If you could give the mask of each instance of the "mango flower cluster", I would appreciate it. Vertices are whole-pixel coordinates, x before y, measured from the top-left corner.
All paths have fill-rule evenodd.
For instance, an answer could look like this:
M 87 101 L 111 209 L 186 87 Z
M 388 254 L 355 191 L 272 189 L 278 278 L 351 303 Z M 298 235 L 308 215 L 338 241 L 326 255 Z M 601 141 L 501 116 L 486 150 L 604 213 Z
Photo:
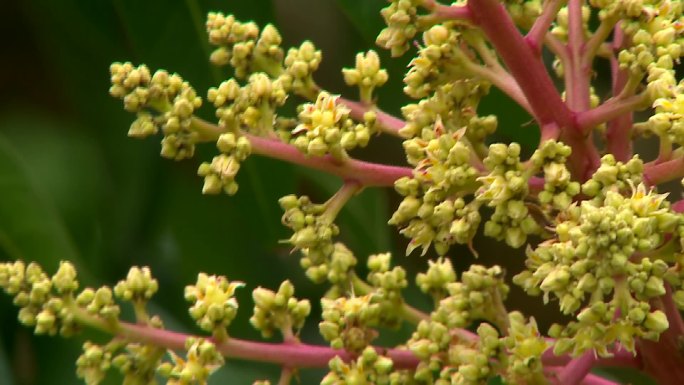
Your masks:
M 338 159 L 343 159 L 347 156 L 346 151 L 357 147 L 365 147 L 368 143 L 371 133 L 367 125 L 360 123 L 355 123 L 349 116 L 350 110 L 337 102 L 338 97 L 331 95 L 326 92 L 321 92 L 318 96 L 315 103 L 304 104 L 299 114 L 299 123 L 291 132 L 290 142 L 303 153 L 313 156 L 320 156 L 329 154 Z
M 344 68 L 342 71 L 344 78 L 346 84 L 350 86 L 358 86 L 360 91 L 360 99 L 362 102 L 371 103 L 374 89 L 383 85 L 388 81 L 388 72 L 380 67 L 380 59 L 377 53 L 370 49 L 364 56 L 363 52 L 356 55 L 355 64 L 355 68 Z
M 321 281 L 326 278 L 329 269 L 327 265 L 330 256 L 335 250 L 333 243 L 333 237 L 339 234 L 339 229 L 325 214 L 325 205 L 312 203 L 307 196 L 297 197 L 289 194 L 279 200 L 280 206 L 285 212 L 282 218 L 282 223 L 293 230 L 294 234 L 290 237 L 289 242 L 297 249 L 302 249 L 304 257 L 301 261 L 302 266 L 307 270 L 307 276 L 315 281 Z
M 188 158 L 193 156 L 198 137 L 197 133 L 190 128 L 193 114 L 202 104 L 202 100 L 197 95 L 194 89 L 177 74 L 170 74 L 162 69 L 152 75 L 145 65 L 134 67 L 130 62 L 125 63 L 114 63 L 110 68 L 112 86 L 109 91 L 112 96 L 123 100 L 125 110 L 138 114 L 136 119 L 132 124 L 128 134 L 132 137 L 143 138 L 156 133 L 161 129 L 163 134 L 161 155 L 166 158 L 177 160 Z
M 275 330 L 279 330 L 285 335 L 292 332 L 292 329 L 299 330 L 303 327 L 305 319 L 309 314 L 311 310 L 311 306 L 309 300 L 299 300 L 294 297 L 294 287 L 290 281 L 284 281 L 276 292 L 263 288 L 258 288 L 253 291 L 252 296 L 255 304 L 253 316 L 250 318 L 250 322 L 256 329 L 261 331 L 262 335 L 267 338 L 272 336 Z
M 211 62 L 217 65 L 223 65 L 230 64 L 235 70 L 236 77 L 243 78 L 259 69 L 254 63 L 258 61 L 260 65 L 277 65 L 283 58 L 283 52 L 280 46 L 282 39 L 277 30 L 271 25 L 267 25 L 260 34 L 259 27 L 253 22 L 242 23 L 236 20 L 233 15 L 225 15 L 219 12 L 210 12 L 207 17 L 206 26 L 210 43 L 218 47 L 212 53 L 210 57 Z
M 14 297 L 14 304 L 21 308 L 18 317 L 21 323 L 30 327 L 35 327 L 36 334 L 45 334 L 54 335 L 59 332 L 62 336 L 69 336 L 78 331 L 78 324 L 74 318 L 79 310 L 88 314 L 100 316 L 110 322 L 116 322 L 120 311 L 119 307 L 115 304 L 112 290 L 105 286 L 96 290 L 87 288 L 77 293 L 79 287 L 74 266 L 68 262 L 61 262 L 58 271 L 50 278 L 37 263 L 26 264 L 20 260 L 12 263 L 0 263 L 0 287 L 8 294 Z
M 340 385 L 364 383 L 383 385 L 388 385 L 392 383 L 390 377 L 392 372 L 393 364 L 390 358 L 379 355 L 373 347 L 368 347 L 361 352 L 357 359 L 349 364 L 344 362 L 339 356 L 334 357 L 329 364 L 330 372 L 321 380 L 321 385 Z
M 520 161 L 520 147 L 516 142 L 509 145 L 499 143 L 490 145 L 488 156 L 484 160 L 485 167 L 491 172 L 487 175 L 477 179 L 482 185 L 476 195 L 478 200 L 483 202 L 496 210 L 485 224 L 484 233 L 493 238 L 506 241 L 509 246 L 517 248 L 525 244 L 529 235 L 540 233 L 540 229 L 536 221 L 531 215 L 524 201 L 529 192 L 528 185 L 528 175 Z
M 351 352 L 360 353 L 377 337 L 378 333 L 373 327 L 378 326 L 381 309 L 379 304 L 373 303 L 371 294 L 363 296 L 341 297 L 335 299 L 322 298 L 321 303 L 323 320 L 319 324 L 319 330 L 324 339 L 329 342 L 331 347 L 337 349 L 344 349 Z
M 480 218 L 477 203 L 467 203 L 463 196 L 462 190 L 474 189 L 478 171 L 470 164 L 471 154 L 469 146 L 461 133 L 450 133 L 441 126 L 436 126 L 433 138 L 427 140 L 422 138 L 408 139 L 404 144 L 408 160 L 414 167 L 413 178 L 403 177 L 395 182 L 395 190 L 405 197 L 389 221 L 390 224 L 403 227 L 401 233 L 412 239 L 407 248 L 407 254 L 420 246 L 424 255 L 429 245 L 434 242 L 435 248 L 439 254 L 445 254 L 453 243 L 468 243 L 475 234 Z
M 218 353 L 214 344 L 208 340 L 189 338 L 186 342 L 187 355 L 185 359 L 171 352 L 172 363 L 163 363 L 159 368 L 160 375 L 168 378 L 166 385 L 206 385 L 208 377 L 217 369 L 224 364 L 223 357 Z
M 217 147 L 222 154 L 214 157 L 211 163 L 207 162 L 203 162 L 198 169 L 198 175 L 204 177 L 204 185 L 202 191 L 203 194 L 217 194 L 223 192 L 229 195 L 234 195 L 238 189 L 238 185 L 235 178 L 240 168 L 241 162 L 245 160 L 251 153 L 251 145 L 248 139 L 243 136 L 238 136 L 232 132 L 228 132 L 220 135 L 217 141 Z
M 466 29 L 455 30 L 453 24 L 435 25 L 423 33 L 423 40 L 424 46 L 419 51 L 417 56 L 410 63 L 410 68 L 404 79 L 404 92 L 411 97 L 416 99 L 426 97 L 431 94 L 442 85 L 463 79 L 472 78 L 472 74 L 467 64 L 472 64 L 470 57 L 472 53 L 464 51 L 465 40 L 475 38 L 470 35 L 477 33 Z
M 381 311 L 379 319 L 380 324 L 387 327 L 396 327 L 400 326 L 402 319 L 402 312 L 404 301 L 403 296 L 401 291 L 408 286 L 408 281 L 406 277 L 406 270 L 398 266 L 391 268 L 391 253 L 384 253 L 368 256 L 367 266 L 369 270 L 367 281 L 374 289 L 371 293 L 373 303 L 379 304 Z
M 562 338 L 554 348 L 560 354 L 568 350 L 578 354 L 593 348 L 600 354 L 608 354 L 606 347 L 618 340 L 627 350 L 634 351 L 635 338 L 655 339 L 669 326 L 663 311 L 650 309 L 648 301 L 666 293 L 664 276 L 668 269 L 668 263 L 660 258 L 653 259 L 648 256 L 663 244 L 666 234 L 674 232 L 679 225 L 680 217 L 671 211 L 664 194 L 657 194 L 640 184 L 632 187 L 632 196 L 626 196 L 614 190 L 606 192 L 603 197 L 573 205 L 565 211 L 563 220 L 556 224 L 553 238 L 528 251 L 527 269 L 513 279 L 533 295 L 544 293 L 545 302 L 552 293 L 559 301 L 561 311 L 566 314 L 577 314 L 577 322 L 570 323 L 565 329 L 556 328 L 554 333 Z M 612 166 L 604 163 L 604 172 L 611 167 L 615 176 L 620 165 Z
M 439 282 L 443 282 L 442 290 L 446 291 L 449 295 L 439 301 L 429 320 L 424 320 L 419 323 L 407 346 L 421 360 L 414 377 L 421 382 L 433 382 L 433 372 L 438 371 L 440 380 L 452 383 L 474 384 L 481 379 L 485 380 L 494 374 L 488 362 L 490 358 L 497 357 L 501 349 L 496 330 L 484 322 L 477 331 L 488 335 L 494 332 L 497 344 L 485 344 L 494 350 L 487 350 L 484 345 L 479 346 L 487 351 L 479 352 L 477 346 L 462 343 L 454 344 L 454 339 L 459 337 L 460 330 L 478 319 L 490 320 L 495 323 L 506 316 L 501 304 L 508 292 L 508 287 L 503 281 L 503 271 L 498 267 L 488 268 L 478 265 L 474 265 L 461 275 L 461 281 L 450 278 L 456 275 L 450 264 L 441 263 L 432 265 L 425 276 L 437 276 L 435 269 L 440 269 L 449 279 L 436 279 L 431 286 L 436 286 Z M 504 319 L 501 323 L 505 330 L 507 323 Z M 460 366 L 467 366 L 461 374 Z
M 391 50 L 392 56 L 400 56 L 408 51 L 411 42 L 420 29 L 420 19 L 418 7 L 423 5 L 424 0 L 392 0 L 390 5 L 381 10 L 381 14 L 387 25 L 387 27 L 381 31 L 377 38 L 376 43 L 383 48 Z
M 605 18 L 622 19 L 621 28 L 632 37 L 632 45 L 619 52 L 618 59 L 621 68 L 628 69 L 632 82 L 638 84 L 644 77 L 647 81 L 646 91 L 651 101 L 674 96 L 673 89 L 676 84 L 676 79 L 674 67 L 684 53 L 684 28 L 682 28 L 682 4 L 678 2 L 652 0 L 638 3 L 633 1 L 598 2 L 598 6 L 605 5 Z
M 224 276 L 210 276 L 204 273 L 199 273 L 196 284 L 186 286 L 185 291 L 185 299 L 193 304 L 189 310 L 191 316 L 203 330 L 211 332 L 218 336 L 225 336 L 225 330 L 230 324 L 237 314 L 238 306 L 237 300 L 234 298 L 235 290 L 244 286 L 244 283 L 237 281 L 230 282 Z

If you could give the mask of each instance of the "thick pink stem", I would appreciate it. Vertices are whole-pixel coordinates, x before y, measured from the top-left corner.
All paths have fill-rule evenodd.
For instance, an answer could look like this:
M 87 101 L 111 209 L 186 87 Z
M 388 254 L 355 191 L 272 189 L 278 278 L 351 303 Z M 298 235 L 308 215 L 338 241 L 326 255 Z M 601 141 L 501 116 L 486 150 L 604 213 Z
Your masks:
M 584 112 L 578 113 L 577 118 L 578 128 L 584 132 L 588 132 L 597 125 L 611 121 L 609 124 L 608 134 L 609 138 L 618 139 L 631 143 L 631 138 L 627 129 L 626 133 L 624 127 L 631 128 L 631 119 L 632 111 L 639 108 L 643 108 L 647 99 L 646 94 L 639 94 L 623 99 L 613 99 L 609 100 L 595 108 Z M 619 125 L 615 125 L 613 121 L 618 119 L 622 119 L 625 117 L 630 117 L 628 124 Z M 611 146 L 612 139 L 607 145 Z M 617 137 L 622 135 L 622 139 Z
M 535 21 L 532 27 L 524 38 L 528 44 L 535 51 L 537 55 L 541 55 L 541 45 L 551 25 L 557 16 L 558 12 L 565 2 L 565 0 L 548 0 L 544 2 L 544 7 L 542 13 Z
M 633 123 L 633 107 L 632 111 L 625 111 L 611 119 L 608 125 L 606 137 L 607 144 L 606 145 L 607 151 L 613 154 L 617 160 L 625 162 L 632 156 L 632 144 L 631 131 Z M 613 79 L 613 95 L 619 95 L 623 88 L 626 86 L 629 75 L 628 69 L 620 70 L 617 62 L 617 58 L 611 56 L 611 68 Z M 613 47 L 618 48 L 623 46 L 625 36 L 619 24 L 614 30 L 614 36 Z
M 331 358 L 339 356 L 346 361 L 352 360 L 352 356 L 346 351 L 333 349 L 328 347 L 308 344 L 276 343 L 257 342 L 237 339 L 232 337 L 223 342 L 214 342 L 219 352 L 226 357 L 252 361 L 272 363 L 294 368 L 326 367 Z M 122 335 L 133 340 L 158 346 L 173 350 L 183 350 L 187 339 L 191 337 L 197 337 L 165 330 L 156 329 L 136 324 L 122 323 Z M 392 359 L 395 368 L 403 369 L 416 367 L 419 361 L 411 351 L 403 349 L 396 349 L 376 348 L 380 353 Z
M 659 163 L 647 163 L 644 169 L 643 178 L 645 183 L 651 186 L 655 186 L 675 179 L 684 177 L 684 157 L 680 157 L 671 160 Z
M 597 358 L 593 350 L 589 350 L 579 357 L 572 360 L 558 373 L 557 378 L 559 384 L 568 385 L 578 385 L 589 373 L 596 362 Z
M 474 22 L 481 27 L 519 85 L 529 103 L 540 126 L 555 122 L 561 130 L 560 139 L 572 147 L 573 152 L 569 160 L 569 166 L 575 178 L 581 181 L 586 180 L 599 163 L 598 153 L 590 137 L 580 132 L 577 128 L 574 114 L 562 100 L 541 60 L 527 43 L 514 24 L 511 18 L 499 0 L 469 0 L 468 5 L 472 12 Z
M 551 122 L 555 122 L 561 127 L 573 127 L 573 116 L 560 97 L 543 63 L 528 44 L 520 33 L 502 4 L 497 0 L 470 0 L 468 4 L 476 24 L 480 26 L 505 63 L 509 70 L 520 86 L 536 116 L 542 125 Z
M 376 108 L 372 105 L 368 105 L 364 103 L 347 99 L 340 97 L 337 101 L 350 109 L 350 114 L 352 118 L 358 121 L 363 121 L 364 114 L 371 110 L 376 112 L 376 121 L 379 126 L 381 131 L 395 136 L 399 136 L 399 130 L 405 126 L 406 122 L 392 115 L 386 113 Z
M 319 170 L 335 175 L 347 180 L 354 180 L 365 186 L 393 186 L 394 182 L 399 178 L 412 175 L 412 168 L 384 165 L 351 159 L 343 161 L 338 160 L 329 155 L 320 157 L 308 156 L 302 153 L 293 146 L 282 142 L 245 133 L 252 146 L 252 150 L 254 154 L 262 155 Z
M 583 0 L 569 0 L 568 7 L 568 47 L 570 54 L 570 68 L 566 69 L 566 97 L 569 108 L 574 111 L 587 111 L 590 107 L 590 80 L 591 68 L 582 65 L 582 56 L 584 41 L 584 24 L 582 18 L 582 12 Z

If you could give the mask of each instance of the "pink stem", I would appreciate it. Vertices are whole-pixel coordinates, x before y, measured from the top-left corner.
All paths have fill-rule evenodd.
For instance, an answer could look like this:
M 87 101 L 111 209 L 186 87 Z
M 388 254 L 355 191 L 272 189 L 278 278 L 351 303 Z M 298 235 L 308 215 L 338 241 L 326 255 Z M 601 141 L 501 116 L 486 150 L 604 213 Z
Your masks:
M 219 352 L 226 357 L 259 362 L 264 362 L 282 365 L 288 367 L 308 368 L 315 367 L 326 367 L 331 358 L 339 356 L 346 361 L 350 361 L 353 357 L 348 352 L 327 347 L 307 344 L 276 343 L 258 342 L 237 339 L 232 337 L 223 342 L 214 342 Z M 123 336 L 140 342 L 147 343 L 173 350 L 183 350 L 187 339 L 191 337 L 197 338 L 201 337 L 148 327 L 136 324 L 121 323 L 122 332 Z M 419 361 L 411 351 L 403 349 L 395 349 L 377 348 L 378 351 L 392 359 L 395 368 L 415 368 Z
M 431 11 L 433 15 L 440 19 L 451 20 L 449 19 L 466 20 L 472 20 L 472 15 L 468 7 L 463 5 L 452 5 L 450 6 L 438 3 L 436 0 L 424 0 L 423 7 Z
M 596 375 L 590 374 L 588 374 L 581 383 L 583 385 L 617 385 L 617 383 Z
M 319 170 L 338 176 L 346 180 L 354 180 L 365 186 L 392 186 L 398 178 L 412 176 L 412 169 L 407 167 L 392 166 L 373 163 L 352 159 L 340 161 L 329 155 L 319 157 L 307 156 L 291 145 L 275 140 L 244 133 L 251 143 L 253 153 L 281 160 Z
M 597 358 L 593 350 L 589 350 L 579 357 L 573 359 L 559 372 L 557 377 L 559 384 L 568 385 L 578 385 L 589 373 L 596 362 Z
M 648 100 L 646 94 L 639 94 L 623 99 L 615 99 L 609 100 L 597 107 L 587 111 L 578 113 L 577 116 L 577 124 L 579 129 L 584 132 L 590 132 L 592 128 L 600 124 L 616 119 L 622 118 L 626 116 L 630 117 L 632 112 L 636 109 L 644 106 L 645 102 Z M 617 140 L 618 135 L 615 133 L 616 129 L 611 121 L 609 125 L 609 136 Z M 627 131 L 626 135 L 621 135 L 625 137 L 627 141 L 631 143 L 631 139 Z M 631 118 L 628 125 L 623 126 L 631 128 Z M 624 131 L 620 125 L 621 131 Z M 613 131 L 612 136 L 610 131 Z
M 569 0 L 568 9 L 568 45 L 570 53 L 571 63 L 571 68 L 567 69 L 566 74 L 566 98 L 569 108 L 574 111 L 587 111 L 590 107 L 590 84 L 589 77 L 591 68 L 584 68 L 582 64 L 582 51 L 584 43 L 584 24 L 582 18 L 582 12 L 583 0 Z
M 514 24 L 510 16 L 499 0 L 468 0 L 468 6 L 472 13 L 474 22 L 480 26 L 505 63 L 509 70 L 520 86 L 541 125 L 555 121 L 561 127 L 573 127 L 573 117 L 571 112 L 563 102 L 550 77 L 543 63 L 527 43 Z
M 289 367 L 325 367 L 333 357 L 339 356 L 347 362 L 354 357 L 346 351 L 323 346 L 300 343 L 295 344 L 287 343 L 273 343 L 249 341 L 231 337 L 223 342 L 214 342 L 219 352 L 226 357 L 277 364 Z M 123 337 L 140 342 L 151 344 L 173 350 L 184 350 L 185 342 L 188 338 L 203 338 L 199 336 L 195 336 L 166 330 L 157 329 L 142 325 L 120 322 L 120 333 Z M 419 361 L 411 351 L 403 349 L 376 347 L 379 352 L 393 360 L 395 368 L 402 369 L 416 368 Z M 567 356 L 558 357 L 545 353 L 542 358 L 545 365 L 566 365 L 571 359 Z M 619 366 L 635 366 L 632 361 L 615 361 L 598 359 L 595 365 L 600 366 L 619 364 Z M 464 330 L 467 335 L 472 334 Z
M 376 120 L 379 125 L 381 131 L 382 131 L 395 136 L 399 136 L 399 130 L 405 126 L 406 122 L 396 117 L 376 108 L 372 105 L 368 105 L 364 103 L 347 99 L 340 97 L 337 101 L 350 109 L 350 114 L 352 118 L 358 121 L 363 121 L 364 114 L 370 110 L 376 111 Z
M 630 110 L 626 110 L 610 119 L 607 130 L 606 138 L 607 142 L 607 151 L 613 154 L 617 160 L 625 162 L 632 156 L 632 148 L 631 131 L 633 123 L 633 111 L 636 105 Z M 613 79 L 613 95 L 619 95 L 623 88 L 626 86 L 629 75 L 628 69 L 620 70 L 617 60 L 614 56 L 611 59 L 611 68 Z M 625 39 L 621 26 L 618 24 L 614 29 L 613 47 L 616 48 L 622 47 Z M 638 98 L 638 96 L 634 96 L 623 101 L 627 104 L 628 99 Z
M 544 3 L 544 7 L 542 13 L 535 21 L 532 27 L 525 36 L 525 40 L 536 53 L 537 55 L 541 55 L 541 46 L 545 36 L 556 17 L 560 9 L 565 2 L 565 0 L 546 0 Z
M 618 367 L 624 367 L 641 368 L 641 362 L 639 358 L 634 356 L 633 354 L 623 349 L 610 351 L 612 356 L 608 357 L 597 358 L 593 366 Z M 573 359 L 568 355 L 557 356 L 553 353 L 553 348 L 549 348 L 542 354 L 542 360 L 546 366 L 564 366 L 570 363 Z
M 643 177 L 645 183 L 651 186 L 655 186 L 675 179 L 684 177 L 684 157 L 677 158 L 660 163 L 649 163 L 645 165 Z
M 618 383 L 609 380 L 593 374 L 589 373 L 581 382 L 582 385 L 618 385 Z M 549 367 L 544 369 L 546 376 L 551 379 L 550 383 L 556 385 L 565 385 L 566 383 L 562 382 L 558 377 L 563 368 L 553 367 Z

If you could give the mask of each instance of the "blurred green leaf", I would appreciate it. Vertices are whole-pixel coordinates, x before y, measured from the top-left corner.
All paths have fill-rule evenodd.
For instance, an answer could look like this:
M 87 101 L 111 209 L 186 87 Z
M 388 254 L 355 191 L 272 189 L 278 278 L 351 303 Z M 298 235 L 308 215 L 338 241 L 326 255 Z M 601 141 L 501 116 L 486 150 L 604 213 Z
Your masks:
M 11 370 L 8 355 L 5 351 L 1 339 L 0 342 L 0 379 L 4 385 L 15 385 L 14 377 Z
M 68 259 L 80 266 L 80 257 L 67 228 L 52 203 L 38 186 L 37 182 L 33 180 L 22 157 L 8 141 L 4 135 L 0 135 L 0 189 L 2 196 L 0 203 L 0 241 L 5 252 L 13 259 L 22 259 L 41 263 L 46 270 L 51 271 L 57 269 L 60 259 Z

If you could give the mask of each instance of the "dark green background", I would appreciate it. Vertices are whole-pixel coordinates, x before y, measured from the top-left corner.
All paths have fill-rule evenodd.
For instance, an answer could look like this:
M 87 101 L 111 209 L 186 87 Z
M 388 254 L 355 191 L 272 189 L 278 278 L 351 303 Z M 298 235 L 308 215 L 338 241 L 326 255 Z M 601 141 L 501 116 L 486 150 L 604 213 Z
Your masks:
M 121 102 L 108 97 L 108 67 L 112 61 L 130 61 L 179 73 L 202 94 L 231 75 L 227 70 L 209 67 L 204 20 L 208 10 L 233 13 L 240 19 L 278 25 L 288 48 L 310 38 L 325 53 L 316 80 L 328 90 L 354 97 L 356 92 L 344 86 L 339 69 L 353 65 L 355 53 L 374 47 L 374 38 L 383 26 L 378 12 L 386 3 L 381 0 L 253 0 L 249 1 L 37 0 L 1 2 L 0 10 L 0 259 L 38 261 L 51 273 L 63 258 L 76 263 L 84 285 L 116 284 L 131 265 L 150 265 L 162 288 L 151 307 L 173 329 L 195 332 L 181 292 L 202 271 L 249 283 L 238 295 L 242 310 L 230 330 L 236 336 L 260 338 L 249 326 L 251 289 L 260 285 L 274 289 L 284 279 L 295 281 L 299 296 L 311 298 L 317 312 L 317 300 L 325 289 L 308 283 L 298 265 L 298 257 L 277 241 L 290 236 L 279 220 L 278 198 L 289 193 L 305 193 L 322 202 L 340 185 L 337 179 L 267 159 L 250 158 L 239 174 L 240 191 L 237 196 L 202 197 L 202 180 L 195 175 L 199 162 L 211 159 L 215 150 L 209 144 L 190 161 L 174 162 L 159 158 L 158 138 L 139 141 L 125 137 L 133 117 L 122 109 Z M 7 296 L 0 297 L 0 385 L 77 384 L 74 365 L 84 336 L 70 340 L 35 335 L 16 323 L 16 310 Z M 405 241 L 385 224 L 398 198 L 390 189 L 372 189 L 354 198 L 340 216 L 344 239 L 362 263 L 369 253 L 393 251 L 398 261 L 413 270 L 427 265 L 425 258 L 402 258 Z M 538 139 L 532 128 L 523 128 L 529 118 L 497 93 L 484 104 L 484 112 L 496 112 L 500 118 L 499 139 L 520 141 L 529 149 Z M 211 383 L 249 384 L 255 379 L 277 376 L 277 368 L 232 361 L 215 375 Z M 407 100 L 400 88 L 408 57 L 392 60 L 382 52 L 392 83 L 380 91 L 380 106 L 395 114 Z M 404 165 L 399 140 L 389 138 L 379 140 L 357 157 Z M 520 269 L 519 255 L 489 242 L 480 246 L 482 264 L 509 258 Z M 320 341 L 313 318 L 303 333 L 307 341 Z M 473 259 L 464 248 L 451 253 L 462 267 Z M 427 299 L 408 292 L 419 308 L 427 309 Z M 381 337 L 387 343 L 407 335 L 405 330 Z M 303 374 L 303 383 L 312 383 L 319 373 Z M 199 114 L 212 119 L 213 111 L 205 105 Z M 104 336 L 88 333 L 84 337 L 102 341 Z M 110 375 L 109 384 L 121 381 Z

